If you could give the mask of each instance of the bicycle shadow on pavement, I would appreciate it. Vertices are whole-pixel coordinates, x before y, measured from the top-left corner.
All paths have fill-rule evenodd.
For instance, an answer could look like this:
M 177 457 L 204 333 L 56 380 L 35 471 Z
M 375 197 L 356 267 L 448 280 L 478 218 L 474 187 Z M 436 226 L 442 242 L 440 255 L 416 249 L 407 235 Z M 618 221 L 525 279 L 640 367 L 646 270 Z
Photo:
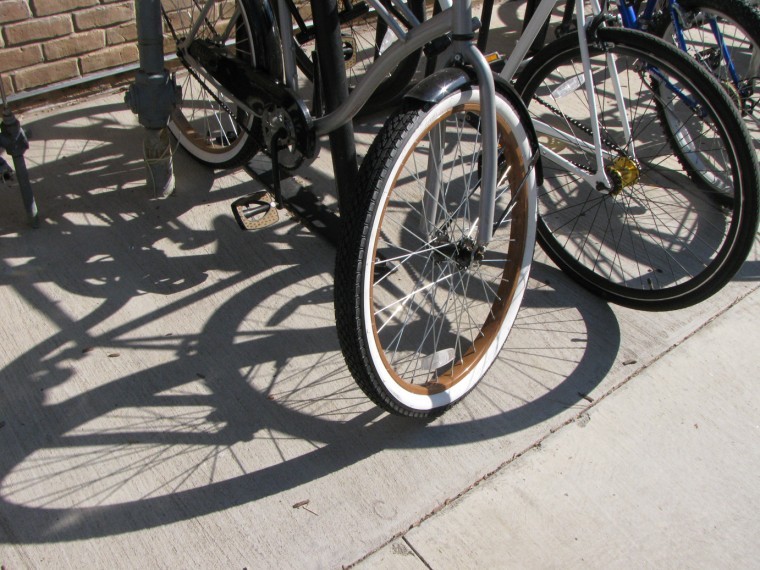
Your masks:
M 178 196 L 162 201 L 149 200 L 144 187 L 144 172 L 139 154 L 140 129 L 123 123 L 118 104 L 66 110 L 26 124 L 36 136 L 29 158 L 30 173 L 45 220 L 39 231 L 25 228 L 21 205 L 0 211 L 1 281 L 8 315 L 1 329 L 5 355 L 0 385 L 0 542 L 17 544 L 62 542 L 150 529 L 274 497 L 394 450 L 441 451 L 441 467 L 472 445 L 499 439 L 511 453 L 521 453 L 527 445 L 505 443 L 517 433 L 538 426 L 545 432 L 583 410 L 616 361 L 620 347 L 620 328 L 611 308 L 572 285 L 553 267 L 536 262 L 531 287 L 510 339 L 493 369 L 470 396 L 441 418 L 426 424 L 389 416 L 376 409 L 356 387 L 340 355 L 332 307 L 333 250 L 324 241 L 287 219 L 260 233 L 240 233 L 228 211 L 229 201 L 250 190 L 251 182 L 242 171 L 217 176 L 194 164 L 184 153 L 176 153 Z M 317 185 L 330 180 L 314 166 L 308 176 Z M 505 458 L 487 457 L 481 469 L 496 468 Z

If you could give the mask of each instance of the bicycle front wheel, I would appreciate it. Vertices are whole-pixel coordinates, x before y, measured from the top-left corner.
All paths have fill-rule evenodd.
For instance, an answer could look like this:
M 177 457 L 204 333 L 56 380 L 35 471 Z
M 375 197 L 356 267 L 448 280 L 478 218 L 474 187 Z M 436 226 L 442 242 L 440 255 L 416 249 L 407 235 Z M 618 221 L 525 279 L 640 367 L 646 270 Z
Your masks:
M 465 396 L 482 378 L 499 353 L 512 326 L 525 291 L 533 250 L 535 226 L 535 177 L 530 164 L 530 143 L 517 114 L 506 97 L 497 96 L 499 155 L 499 175 L 494 236 L 486 249 L 477 248 L 480 200 L 481 146 L 479 89 L 475 88 L 454 93 L 433 106 L 419 105 L 392 115 L 376 138 L 361 167 L 359 197 L 355 210 L 345 213 L 346 237 L 337 254 L 335 296 L 337 325 L 344 357 L 357 383 L 374 402 L 392 413 L 418 417 L 438 415 Z
M 721 87 L 703 68 L 673 47 L 652 36 L 636 31 L 606 28 L 598 30 L 598 39 L 589 46 L 596 112 L 592 114 L 577 35 L 566 36 L 544 48 L 521 73 L 517 86 L 534 120 L 542 146 L 545 181 L 539 196 L 538 238 L 543 248 L 559 267 L 590 290 L 614 302 L 642 309 L 661 310 L 680 308 L 702 301 L 724 286 L 744 262 L 752 246 L 758 221 L 758 172 L 751 141 L 736 110 Z M 679 139 L 700 157 L 701 177 L 712 180 L 710 188 L 693 180 L 675 155 L 661 118 L 663 112 L 678 122 Z M 597 165 L 591 132 L 594 122 L 600 126 L 603 162 Z M 605 186 L 590 182 L 602 169 L 608 177 Z M 609 65 L 614 60 L 616 72 Z

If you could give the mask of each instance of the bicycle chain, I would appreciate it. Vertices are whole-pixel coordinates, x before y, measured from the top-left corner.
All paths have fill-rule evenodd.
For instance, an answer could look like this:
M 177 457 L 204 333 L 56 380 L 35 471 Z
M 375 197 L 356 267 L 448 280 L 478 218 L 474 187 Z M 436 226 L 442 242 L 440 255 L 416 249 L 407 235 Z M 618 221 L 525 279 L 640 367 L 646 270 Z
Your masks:
M 535 97 L 536 101 L 547 108 L 553 113 L 559 116 L 588 135 L 593 137 L 593 133 L 591 129 L 583 124 L 579 121 L 563 113 L 559 108 L 555 107 L 540 97 Z M 600 133 L 602 139 L 602 143 L 622 157 L 627 157 L 627 153 L 613 141 L 604 133 Z M 573 163 L 576 167 L 581 165 Z
M 201 86 L 238 125 L 248 136 L 255 137 L 254 133 L 244 124 L 238 118 L 238 114 L 233 112 L 212 90 L 196 71 L 189 64 L 178 49 L 177 56 L 185 68 L 198 82 Z M 165 10 L 162 5 L 161 9 L 164 20 L 168 27 L 176 45 L 179 45 L 179 39 L 173 26 Z

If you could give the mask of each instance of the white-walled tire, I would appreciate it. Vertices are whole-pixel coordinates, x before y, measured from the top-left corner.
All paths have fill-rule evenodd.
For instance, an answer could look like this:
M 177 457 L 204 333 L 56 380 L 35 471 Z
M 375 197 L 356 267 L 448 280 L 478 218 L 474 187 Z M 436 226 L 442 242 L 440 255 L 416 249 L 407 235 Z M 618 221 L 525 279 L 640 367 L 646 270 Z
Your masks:
M 356 382 L 375 403 L 393 413 L 418 417 L 438 415 L 460 400 L 481 380 L 498 355 L 513 324 L 527 285 L 534 244 L 536 210 L 535 177 L 530 165 L 531 145 L 518 115 L 507 99 L 497 95 L 499 146 L 499 178 L 495 220 L 503 219 L 484 253 L 472 248 L 477 234 L 480 193 L 481 151 L 479 125 L 480 93 L 476 87 L 451 94 L 438 103 L 404 109 L 391 116 L 375 140 L 361 168 L 358 198 L 351 211 L 343 213 L 347 234 L 339 248 L 336 265 L 336 317 L 343 354 Z
M 187 69 L 179 66 L 176 76 L 178 86 L 181 90 L 182 100 L 172 113 L 169 129 L 182 147 L 199 162 L 213 168 L 233 168 L 246 163 L 258 152 L 260 145 L 250 133 L 256 130 L 256 117 L 239 108 L 201 68 Z M 253 69 L 263 64 L 256 59 L 262 57 L 255 47 L 250 0 L 219 0 L 202 21 L 196 35 L 197 39 L 217 43 L 219 37 L 227 37 L 225 44 L 230 56 L 249 62 Z M 192 29 L 199 19 L 203 3 L 195 3 L 184 0 L 161 0 L 166 43 L 174 48 L 177 41 L 181 41 Z

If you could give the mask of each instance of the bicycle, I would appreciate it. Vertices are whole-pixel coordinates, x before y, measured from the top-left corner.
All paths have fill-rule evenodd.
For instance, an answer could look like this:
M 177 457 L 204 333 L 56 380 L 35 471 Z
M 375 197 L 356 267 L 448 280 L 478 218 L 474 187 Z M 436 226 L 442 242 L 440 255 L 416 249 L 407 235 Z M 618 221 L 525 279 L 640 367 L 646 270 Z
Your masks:
M 245 14 L 269 23 L 253 30 L 244 25 L 234 32 L 236 57 L 245 59 L 254 67 L 272 70 L 278 81 L 299 92 L 311 104 L 310 112 L 314 117 L 324 114 L 315 42 L 316 32 L 313 20 L 291 0 L 285 0 L 266 9 L 250 6 Z M 233 97 L 205 90 L 201 78 L 189 73 L 183 77 L 180 86 L 184 99 L 196 102 L 191 109 L 187 107 L 169 124 L 172 133 L 182 147 L 197 160 L 213 168 L 233 168 L 245 164 L 262 149 L 263 143 L 248 135 L 248 131 L 260 128 L 254 116 L 237 107 Z M 340 22 L 342 51 L 348 73 L 349 90 L 355 86 L 373 61 L 394 42 L 398 34 L 411 28 L 411 22 L 387 0 L 380 1 L 392 19 L 393 26 L 388 25 L 367 2 L 360 0 L 339 0 L 338 18 Z M 235 10 L 236 0 L 220 0 L 202 18 L 204 25 L 193 31 L 207 3 L 178 0 L 161 0 L 162 17 L 167 34 L 166 43 L 174 53 L 180 40 L 192 32 L 196 38 L 212 41 Z M 377 88 L 365 105 L 370 110 L 402 94 L 404 87 L 410 82 L 420 60 L 421 50 L 416 50 L 397 65 Z M 409 10 L 420 21 L 425 17 L 424 0 L 408 0 Z M 293 169 L 298 166 L 302 157 L 287 156 L 283 153 L 283 166 Z M 298 72 L 315 86 L 312 90 L 299 89 Z M 271 54 L 266 61 L 257 61 L 256 52 Z M 259 45 L 262 36 L 269 38 L 264 45 Z
M 757 83 L 760 78 L 760 11 L 744 0 L 647 0 L 642 9 L 621 11 L 623 25 L 648 31 L 669 41 L 688 53 L 708 69 L 725 88 L 747 122 L 754 139 L 758 139 L 758 124 L 760 120 L 760 112 L 757 108 Z
M 760 149 L 760 111 L 757 107 L 757 83 L 760 78 L 760 11 L 743 0 L 649 0 L 638 10 L 621 10 L 623 24 L 628 27 L 637 27 L 661 37 L 679 47 L 711 72 L 727 92 L 739 110 L 755 143 L 756 149 Z M 673 147 L 679 158 L 689 170 L 692 177 L 699 178 L 701 171 L 698 157 L 691 152 L 687 145 L 682 145 L 673 125 L 666 123 L 674 142 Z M 710 178 L 702 180 L 705 185 L 713 184 Z
M 722 87 L 704 69 L 696 70 L 681 53 L 679 58 L 661 43 L 646 41 L 642 32 L 615 27 L 616 19 L 595 9 L 588 19 L 580 2 L 575 5 L 576 31 L 560 37 L 534 54 L 521 70 L 516 86 L 528 106 L 543 144 L 544 188 L 539 197 L 538 241 L 553 261 L 581 285 L 612 302 L 646 310 L 674 310 L 698 303 L 721 289 L 739 269 L 753 245 L 758 221 L 757 171 L 750 140 L 743 126 L 727 127 L 741 120 Z M 528 23 L 524 35 L 540 37 L 552 10 L 541 3 Z M 741 130 L 743 143 L 732 142 L 726 128 Z M 578 41 L 578 30 L 587 30 L 588 48 Z M 616 111 L 629 102 L 624 122 Z M 688 150 L 689 160 L 676 161 L 674 157 Z M 520 57 L 526 57 L 532 45 L 524 47 Z M 591 69 L 584 67 L 587 56 Z M 700 92 L 702 86 L 713 93 Z
M 756 110 L 757 102 L 756 84 L 760 76 L 760 11 L 745 0 L 617 0 L 620 24 L 627 28 L 646 31 L 664 39 L 690 55 L 710 72 L 726 90 L 744 118 L 756 146 L 760 145 L 760 111 Z M 669 133 L 673 137 L 674 149 L 693 177 L 699 177 L 700 167 L 697 157 L 681 144 L 675 130 L 666 123 Z M 567 1 L 561 23 L 555 32 L 559 35 L 571 32 L 573 28 L 573 0 Z M 710 184 L 710 180 L 702 180 L 706 184 Z
M 362 390 L 378 405 L 394 413 L 418 417 L 437 416 L 463 398 L 481 380 L 505 343 L 527 286 L 536 224 L 536 188 L 541 179 L 537 139 L 522 99 L 505 79 L 494 78 L 487 61 L 474 44 L 475 32 L 468 2 L 441 2 L 442 11 L 420 22 L 401 0 L 392 3 L 412 26 L 406 33 L 379 0 L 367 1 L 399 38 L 379 56 L 344 101 L 326 105 L 325 114 L 313 119 L 301 96 L 286 84 L 296 69 L 295 58 L 281 58 L 282 46 L 292 46 L 290 25 L 279 26 L 268 0 L 237 0 L 226 27 L 203 39 L 193 35 L 206 25 L 215 2 L 207 0 L 188 37 L 179 38 L 179 59 L 224 112 L 235 118 L 249 139 L 270 152 L 274 174 L 273 195 L 257 193 L 238 203 L 237 217 L 265 226 L 273 206 L 288 206 L 278 190 L 281 153 L 309 160 L 316 152 L 315 138 L 346 127 L 382 82 L 407 56 L 448 36 L 454 49 L 450 65 L 419 82 L 404 96 L 403 105 L 388 118 L 362 163 L 355 197 L 341 193 L 341 177 L 333 150 L 344 234 L 336 257 L 335 304 L 340 343 L 349 369 Z M 678 79 L 705 107 L 705 119 L 718 125 L 717 138 L 729 151 L 728 164 L 738 171 L 737 153 L 748 152 L 748 137 L 725 94 L 702 69 L 670 46 L 646 34 L 605 28 L 602 8 L 592 0 L 595 16 L 591 40 L 579 33 L 577 43 L 595 48 L 598 39 L 611 34 L 616 41 L 637 45 L 639 52 L 662 51 L 660 77 Z M 329 7 L 312 1 L 317 32 L 318 64 L 322 79 L 348 93 L 338 18 L 332 20 L 331 42 L 324 37 Z M 593 171 L 564 159 L 563 168 L 595 183 L 595 191 L 610 195 L 637 183 L 641 177 L 630 167 L 639 163 L 629 143 L 627 161 Z M 753 201 L 756 213 L 757 171 L 751 169 L 749 181 L 734 172 L 737 210 Z M 506 63 L 505 72 L 511 78 L 536 33 L 529 28 Z M 582 149 L 593 149 L 601 165 L 610 156 L 597 121 L 590 130 L 598 135 Z M 622 110 L 627 106 L 618 81 L 616 102 Z M 549 11 L 559 0 L 544 0 L 539 9 Z M 188 142 L 195 141 L 192 125 L 184 125 Z M 213 142 L 200 133 L 203 145 L 213 148 Z M 557 152 L 547 155 L 547 162 L 557 162 Z M 621 129 L 631 132 L 621 113 Z M 585 87 L 593 95 L 594 87 L 590 80 Z
M 689 54 L 708 69 L 729 92 L 730 96 L 741 110 L 743 115 L 756 124 L 759 118 L 755 115 L 755 83 L 759 80 L 760 60 L 760 13 L 754 4 L 745 0 L 616 0 L 621 24 L 625 27 L 649 32 L 670 42 Z M 556 31 L 557 36 L 573 31 L 574 0 L 568 0 L 563 12 L 562 21 Z
M 407 307 L 424 279 L 428 297 L 445 295 L 461 307 L 466 292 L 459 287 L 464 282 L 478 284 L 479 297 L 468 299 L 469 312 L 437 309 L 429 314 L 435 332 L 431 337 L 421 333 L 414 341 L 414 354 L 425 351 L 417 361 L 388 362 L 384 335 L 398 329 L 398 312 L 391 308 L 380 324 L 361 317 L 361 333 L 371 361 L 365 366 L 356 348 L 341 334 L 347 359 L 359 383 L 378 403 L 398 413 L 421 416 L 439 413 L 472 389 L 495 358 L 511 327 L 526 287 L 535 233 L 535 145 L 531 146 L 530 123 L 515 92 L 503 82 L 495 83 L 487 62 L 469 40 L 474 33 L 469 3 L 455 2 L 450 10 L 420 22 L 403 2 L 392 4 L 415 27 L 406 34 L 381 2 L 368 2 L 399 38 L 377 59 L 341 106 L 313 119 L 300 96 L 286 84 L 297 62 L 279 56 L 282 46 L 290 46 L 288 25 L 277 28 L 277 16 L 268 1 L 236 1 L 225 28 L 210 31 L 208 24 L 219 5 L 211 0 L 201 5 L 188 36 L 179 39 L 179 59 L 216 105 L 235 120 L 246 137 L 235 135 L 217 146 L 229 157 L 239 152 L 242 139 L 269 150 L 274 170 L 279 170 L 282 151 L 309 159 L 316 153 L 315 139 L 347 124 L 401 60 L 451 31 L 461 66 L 435 74 L 420 83 L 406 98 L 416 106 L 417 113 L 399 118 L 381 136 L 395 148 L 409 134 L 403 157 L 375 146 L 362 165 L 374 165 L 376 172 L 414 171 L 414 160 L 431 152 L 431 175 L 446 182 L 445 189 L 431 181 L 426 191 L 401 185 L 402 179 L 385 177 L 372 204 L 353 205 L 342 211 L 347 235 L 352 236 L 351 219 L 369 215 L 377 221 L 366 237 L 370 247 L 339 254 L 336 272 L 336 308 L 339 330 L 354 336 L 345 325 L 360 298 L 363 312 L 379 299 L 398 308 Z M 275 187 L 274 195 L 262 200 L 258 193 L 241 212 L 241 219 L 265 220 L 273 204 L 287 205 Z M 336 28 L 330 53 L 319 50 L 317 61 L 323 81 L 339 84 L 328 67 L 330 56 L 344 62 L 343 44 Z M 174 122 L 180 125 L 186 141 L 213 153 L 215 143 L 175 111 Z M 407 375 L 408 381 L 393 394 L 386 384 L 367 382 L 368 368 L 387 374 Z M 447 383 L 421 381 L 412 386 L 413 367 L 433 373 L 438 369 L 454 370 Z M 473 342 L 465 337 L 476 318 L 490 334 Z M 368 290 L 356 292 L 347 284 L 357 273 Z M 325 8 L 312 3 L 317 33 L 326 27 L 317 8 Z M 478 165 L 464 177 L 452 169 L 459 165 Z M 411 335 L 393 340 L 397 357 Z M 462 363 L 469 346 L 475 346 L 478 357 L 467 356 L 466 371 Z M 429 257 L 429 266 L 417 266 L 421 256 Z M 194 100 L 183 102 L 184 109 L 194 110 Z M 442 268 L 453 263 L 457 267 L 446 274 Z M 456 322 L 467 324 L 457 334 Z M 444 161 L 455 155 L 458 165 Z M 503 176 L 497 192 L 497 172 Z M 428 281 L 432 267 L 438 274 Z M 419 208 L 429 213 L 421 219 Z M 355 245 L 354 237 L 343 241 Z

